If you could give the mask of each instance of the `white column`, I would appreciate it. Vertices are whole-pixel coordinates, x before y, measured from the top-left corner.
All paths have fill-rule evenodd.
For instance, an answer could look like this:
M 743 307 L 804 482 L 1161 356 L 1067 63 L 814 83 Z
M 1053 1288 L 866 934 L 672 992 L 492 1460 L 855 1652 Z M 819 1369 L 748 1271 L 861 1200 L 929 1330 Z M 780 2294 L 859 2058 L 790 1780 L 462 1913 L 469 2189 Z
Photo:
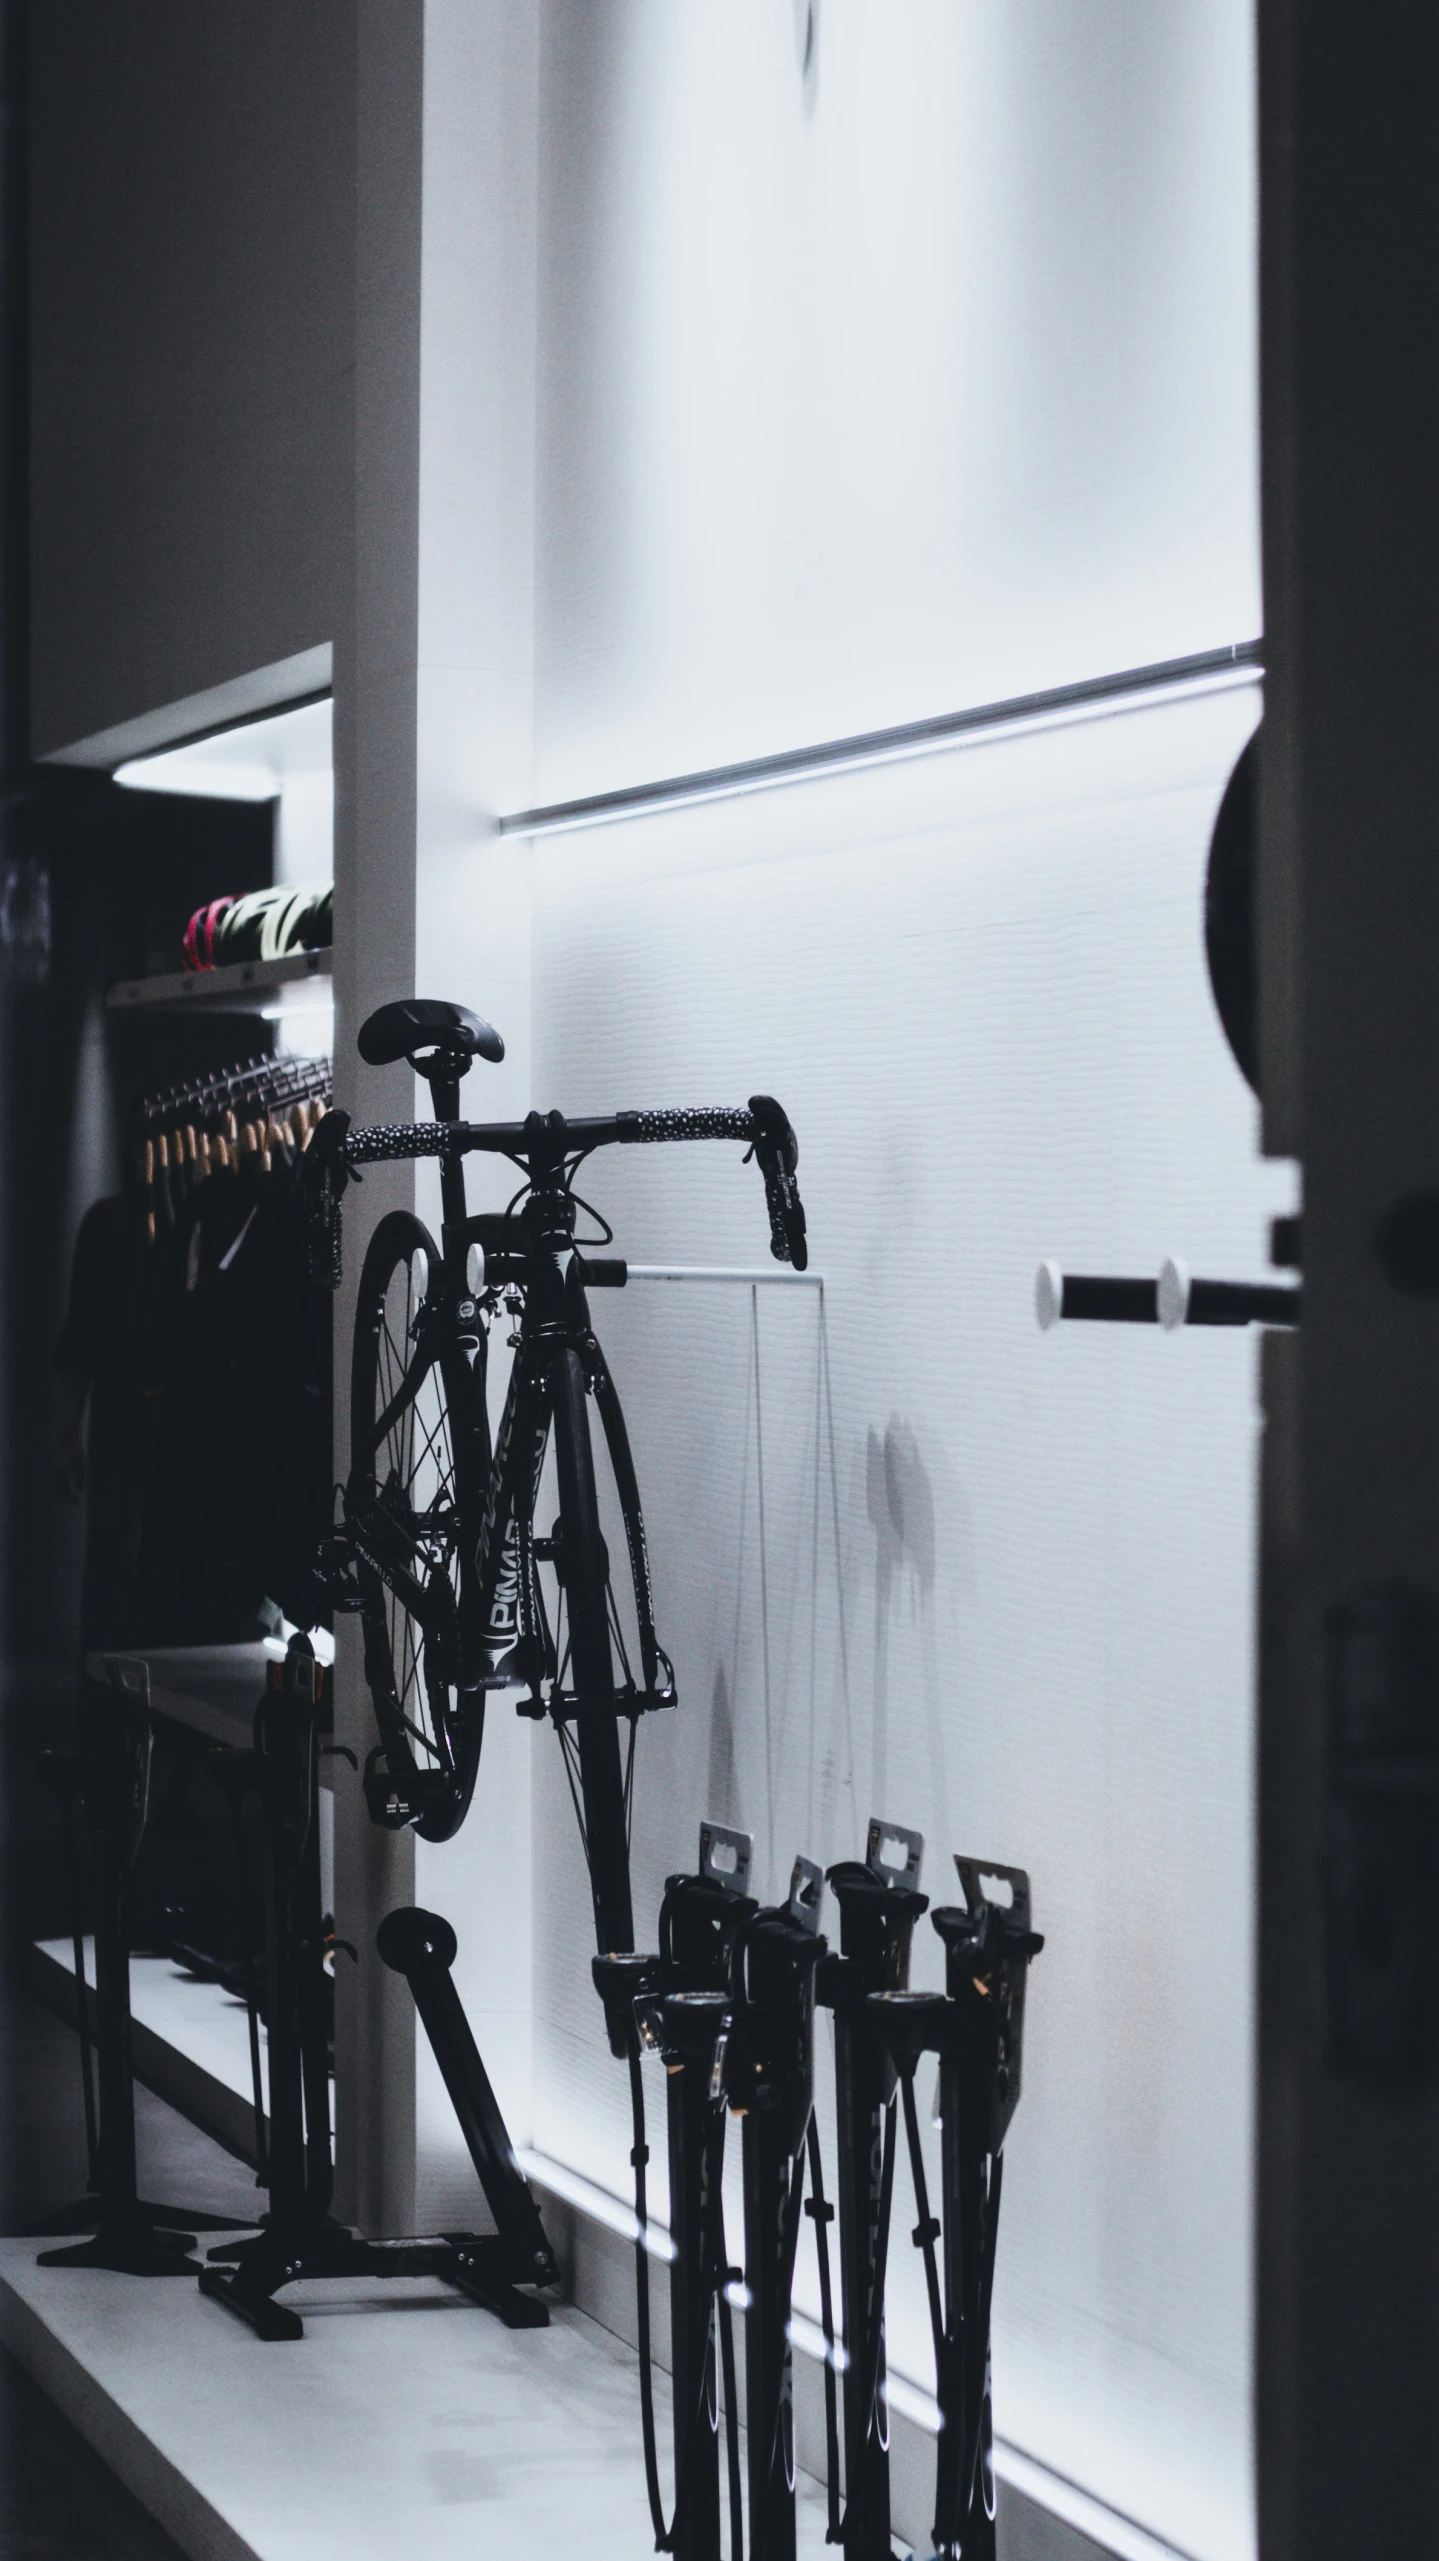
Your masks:
M 356 1056 L 355 1033 L 370 1010 L 414 986 L 419 346 L 423 10 L 359 0 L 357 39 L 356 339 L 353 617 L 335 652 L 336 895 L 335 952 L 336 1101 L 358 1118 L 408 1118 L 413 1086 L 407 1071 L 363 1069 Z M 386 1911 L 414 1898 L 413 1836 L 381 1832 L 370 1823 L 357 1780 L 336 1763 L 336 1927 L 356 1951 L 356 1963 L 338 1957 L 336 2003 L 337 2213 L 371 2233 L 406 2231 L 414 2225 L 414 2018 L 409 1990 L 374 1954 L 375 1928 Z M 383 1211 L 414 1199 L 411 1167 L 373 1167 L 345 1203 L 345 1280 L 335 1312 L 335 1465 L 341 1479 L 348 1469 L 348 1369 L 356 1286 L 366 1237 Z M 361 1767 L 377 1735 L 361 1667 L 358 1621 L 342 1617 L 337 1624 L 336 1741 L 353 1751 Z
M 538 15 L 488 0 L 431 0 L 413 10 L 362 0 L 359 13 L 354 622 L 335 669 L 337 1100 L 358 1116 L 402 1119 L 429 1111 L 406 1069 L 361 1069 L 354 1034 L 376 1004 L 413 992 L 455 998 L 495 1021 L 508 1044 L 503 1067 L 475 1066 L 463 1092 L 471 1117 L 522 1116 L 529 1103 L 529 855 L 493 838 L 492 815 L 529 797 L 533 602 L 534 333 Z M 457 1978 L 516 2139 L 525 2138 L 529 2101 L 529 1730 L 504 1697 L 492 1704 L 477 1802 L 458 1840 L 432 1851 L 372 1827 L 353 1779 L 337 1773 L 336 1927 L 357 1949 L 357 1964 L 339 1959 L 337 1991 L 338 2212 L 369 2230 L 432 2229 L 476 2212 L 476 2184 L 403 1985 L 374 1957 L 374 1930 L 386 1911 L 413 1899 L 446 1912 L 461 1939 Z M 348 1466 L 348 1357 L 363 1241 L 385 1209 L 413 1202 L 432 1224 L 439 1215 L 435 1168 L 373 1167 L 346 1204 L 345 1280 L 336 1311 L 336 1472 Z M 336 1737 L 362 1760 L 375 1739 L 355 1620 L 339 1624 Z M 507 1192 L 485 1194 L 483 1171 L 471 1180 L 476 1206 Z
M 420 993 L 463 1001 L 498 1026 L 507 1044 L 502 1066 L 476 1062 L 462 1091 L 467 1117 L 521 1117 L 530 1106 L 530 854 L 492 835 L 493 814 L 527 801 L 531 761 L 537 165 L 538 11 L 497 0 L 427 0 L 425 15 L 423 229 L 421 276 L 415 972 Z M 417 1900 L 451 1919 L 460 1942 L 455 1976 L 515 2140 L 528 2134 L 530 2031 L 530 1758 L 535 1728 L 516 1719 L 512 1696 L 491 1699 L 478 1790 L 463 1831 L 445 1846 L 417 1845 Z M 477 2190 L 451 2110 L 422 2039 L 417 2061 L 418 2214 L 426 2227 L 473 2214 Z M 501 1206 L 514 1187 L 513 1167 L 472 1160 L 469 1191 L 474 1206 Z M 423 1168 L 420 1195 L 438 1213 L 438 1176 Z

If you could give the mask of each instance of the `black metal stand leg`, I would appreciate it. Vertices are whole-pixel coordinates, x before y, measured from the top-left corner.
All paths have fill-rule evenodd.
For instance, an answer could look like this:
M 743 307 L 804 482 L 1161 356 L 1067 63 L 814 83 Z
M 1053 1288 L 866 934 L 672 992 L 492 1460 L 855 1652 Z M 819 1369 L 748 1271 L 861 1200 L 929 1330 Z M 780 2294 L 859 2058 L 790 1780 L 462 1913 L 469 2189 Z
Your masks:
M 134 2275 L 173 2275 L 193 2272 L 194 2231 L 164 2228 L 165 2209 L 142 2205 L 137 2196 L 127 1914 L 131 1845 L 142 1827 L 148 1780 L 149 1734 L 147 1721 L 142 1737 L 130 1735 L 130 1767 L 110 1768 L 113 1795 L 100 1834 L 100 1888 L 96 1935 L 97 2014 L 100 2112 L 98 2227 L 92 2240 L 39 2255 L 42 2266 L 107 2268 Z
M 878 2265 L 885 2121 L 881 2058 L 862 2020 L 839 2009 L 835 2016 L 839 2239 L 844 2330 L 848 2354 L 843 2381 L 846 2504 L 843 2543 L 846 2561 L 889 2561 L 891 2550 L 888 2443 L 883 2400 L 883 2299 Z
M 676 2477 L 676 2506 L 673 2533 L 674 2561 L 720 2561 L 718 2398 L 715 2364 L 715 2205 L 722 2173 L 724 2117 L 710 2102 L 707 2072 L 693 2063 L 669 2071 L 666 2079 L 671 2203 L 671 2234 L 675 2249 L 670 2272 L 671 2326 Z
M 792 2353 L 787 2335 L 789 2312 L 787 2221 L 792 2166 L 780 2115 L 756 2111 L 745 2115 L 742 2137 L 746 2281 L 750 2300 L 746 2316 L 745 2345 L 750 2561 L 796 2561 L 792 2390 Z
M 98 2183 L 99 2153 L 98 2124 L 95 2096 L 89 1997 L 84 1934 L 79 1885 L 79 1865 L 75 1846 L 72 1803 L 62 1804 L 62 1826 L 66 1869 L 72 1908 L 72 1942 L 77 1999 L 77 2019 L 89 2186 L 94 2190 Z
M 408 1906 L 389 1915 L 379 1928 L 376 1945 L 383 1962 L 406 1975 L 500 2237 L 512 2255 L 511 2280 L 533 2284 L 556 2283 L 559 2273 L 538 2208 L 518 2165 L 505 2123 L 451 1975 L 457 1944 L 452 1927 L 440 1916 Z

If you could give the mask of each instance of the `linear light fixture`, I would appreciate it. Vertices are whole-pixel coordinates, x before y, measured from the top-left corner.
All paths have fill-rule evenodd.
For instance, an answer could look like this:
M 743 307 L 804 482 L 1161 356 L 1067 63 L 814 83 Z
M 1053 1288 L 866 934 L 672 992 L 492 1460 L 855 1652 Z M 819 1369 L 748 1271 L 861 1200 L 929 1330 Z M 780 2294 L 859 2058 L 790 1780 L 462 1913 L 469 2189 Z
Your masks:
M 544 837 L 771 789 L 840 773 L 1115 714 L 1142 704 L 1180 700 L 1262 679 L 1262 642 L 1256 639 L 856 736 L 501 816 L 496 825 L 500 836 Z
M 631 1263 L 626 1264 L 629 1281 L 677 1283 L 741 1283 L 751 1287 L 772 1285 L 824 1287 L 823 1275 L 815 1271 L 796 1272 L 791 1269 L 736 1267 L 666 1266 Z

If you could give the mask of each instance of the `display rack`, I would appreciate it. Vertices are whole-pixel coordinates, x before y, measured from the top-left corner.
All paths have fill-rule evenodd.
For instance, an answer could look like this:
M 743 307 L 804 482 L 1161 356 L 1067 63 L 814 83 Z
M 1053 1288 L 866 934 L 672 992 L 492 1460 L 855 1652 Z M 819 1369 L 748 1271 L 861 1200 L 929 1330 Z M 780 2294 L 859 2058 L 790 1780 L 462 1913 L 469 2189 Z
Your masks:
M 107 1010 L 122 1013 L 145 1009 L 176 1012 L 262 1014 L 281 992 L 298 984 L 313 985 L 317 993 L 328 993 L 332 982 L 332 951 L 328 948 L 291 954 L 272 959 L 236 962 L 201 971 L 177 971 L 113 984 L 106 994 Z
M 134 2064 L 137 2078 L 236 2156 L 254 2164 L 259 2155 L 245 2010 L 221 1984 L 193 1979 L 166 1956 L 130 1957 Z M 242 1750 L 251 1742 L 255 1709 L 278 1645 L 274 1639 L 221 1645 L 92 1652 L 86 1656 L 86 1676 L 95 1685 L 147 1703 L 151 1714 L 188 1727 L 211 1742 Z M 70 1941 L 57 1939 L 37 1942 L 24 1950 L 20 1964 L 27 1987 L 48 2007 L 73 2025 L 78 2021 L 79 1991 Z M 87 1941 L 88 2007 L 94 2025 L 93 1948 Z M 330 1791 L 330 1763 L 321 1761 L 321 1788 Z

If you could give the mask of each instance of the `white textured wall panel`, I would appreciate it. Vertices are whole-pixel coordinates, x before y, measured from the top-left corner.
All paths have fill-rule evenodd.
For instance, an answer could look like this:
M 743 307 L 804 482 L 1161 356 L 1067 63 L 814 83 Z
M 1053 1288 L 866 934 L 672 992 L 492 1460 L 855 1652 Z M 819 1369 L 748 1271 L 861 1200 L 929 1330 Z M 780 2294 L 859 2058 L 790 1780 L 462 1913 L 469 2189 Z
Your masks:
M 638 1936 L 651 1939 L 664 1873 L 690 1861 L 705 1811 L 754 1828 L 759 1891 L 780 1892 L 793 1854 L 858 1855 L 869 1810 L 924 1828 L 931 1896 L 951 1900 L 953 1849 L 1029 1865 L 1046 1946 L 1032 1983 L 1026 2094 L 1011 2140 L 996 2320 L 997 2422 L 1006 2437 L 1207 2561 L 1249 2550 L 1251 1711 L 1254 1365 L 1247 1336 L 1068 1326 L 1041 1337 L 1031 1309 L 1036 1264 L 1150 1273 L 1172 1252 L 1208 1274 L 1258 1274 L 1284 1171 L 1255 1161 L 1253 1106 L 1224 1045 L 1203 973 L 1202 869 L 1218 794 L 1256 711 L 1246 692 L 548 844 L 535 857 L 535 1100 L 570 1110 L 782 1096 L 797 1126 L 819 1292 L 640 1285 L 594 1303 L 630 1421 L 651 1533 L 660 1633 L 676 1659 L 682 1707 L 642 1732 L 634 1852 Z M 628 2185 L 625 2079 L 608 2057 L 588 1976 L 590 1915 L 554 1740 L 536 1747 L 534 2141 L 618 2194 Z M 736 1148 L 683 1147 L 597 1157 L 586 1180 L 632 1260 L 751 1264 L 767 1245 L 761 1185 Z M 920 2381 L 931 2368 L 905 2195 L 895 2201 L 892 2362 Z M 939 1941 L 921 1924 L 916 1979 L 941 1980 Z
M 1258 630 L 1253 77 L 1250 0 L 823 0 L 811 77 L 799 68 L 792 0 L 545 0 L 541 58 L 536 800 L 545 801 L 850 732 L 1251 636 Z

